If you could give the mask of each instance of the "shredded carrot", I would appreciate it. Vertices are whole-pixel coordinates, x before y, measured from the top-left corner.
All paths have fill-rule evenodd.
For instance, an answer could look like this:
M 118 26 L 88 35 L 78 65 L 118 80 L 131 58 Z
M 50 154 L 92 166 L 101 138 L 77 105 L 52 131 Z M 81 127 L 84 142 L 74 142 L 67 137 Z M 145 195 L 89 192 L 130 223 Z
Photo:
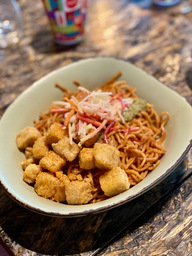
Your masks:
M 64 122 L 64 125 L 67 126 L 71 117 L 72 117 L 75 112 L 75 111 L 76 110 L 72 109 L 67 116 Z
M 67 109 L 59 108 L 57 109 L 51 109 L 51 113 L 65 113 L 69 111 L 71 109 Z
M 75 102 L 65 97 L 64 100 L 70 103 L 71 104 L 71 108 L 75 110 L 75 111 L 79 111 L 78 110 L 77 106 Z

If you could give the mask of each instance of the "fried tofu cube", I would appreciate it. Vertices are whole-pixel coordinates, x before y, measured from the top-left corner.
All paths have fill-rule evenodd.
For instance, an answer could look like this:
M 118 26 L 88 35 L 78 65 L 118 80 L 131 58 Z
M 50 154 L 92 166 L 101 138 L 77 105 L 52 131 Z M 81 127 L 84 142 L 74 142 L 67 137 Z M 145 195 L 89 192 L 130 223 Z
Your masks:
M 64 182 L 63 182 L 53 175 L 53 174 L 45 172 L 40 172 L 37 176 L 35 185 L 34 186 L 35 191 L 38 195 L 43 197 L 47 199 L 53 200 L 59 202 L 64 202 L 66 198 L 65 195 L 65 186 Z
M 34 184 L 37 176 L 40 171 L 41 173 L 42 169 L 39 165 L 33 164 L 29 164 L 25 169 L 25 171 L 23 173 L 23 180 L 28 183 L 30 184 Z
M 87 140 L 83 143 L 83 146 L 88 147 L 89 147 L 93 146 L 96 142 L 98 138 L 98 134 L 96 134 L 96 135 Z
M 66 129 L 62 129 L 60 123 L 55 122 L 55 123 L 52 124 L 49 129 L 46 135 L 46 140 L 47 144 L 57 143 L 57 142 L 65 136 L 67 132 Z
M 95 166 L 93 154 L 93 148 L 84 148 L 80 151 L 79 156 L 79 165 L 81 169 L 87 169 L 85 170 L 94 169 L 95 167 Z
M 24 150 L 26 147 L 30 147 L 33 146 L 34 142 L 41 136 L 40 132 L 34 127 L 26 127 L 24 128 L 20 131 L 16 137 L 16 140 L 17 146 L 20 150 Z
M 34 143 L 32 151 L 34 158 L 35 158 L 39 160 L 45 156 L 49 151 L 49 148 L 46 142 L 46 138 L 47 137 L 43 136 L 39 138 L 34 142 Z
M 66 160 L 62 158 L 54 152 L 50 150 L 47 155 L 42 158 L 39 163 L 40 165 L 43 169 L 48 170 L 53 173 L 58 171 L 66 164 Z
M 62 172 L 63 171 L 60 171 L 56 172 L 56 177 L 61 180 L 64 184 L 68 184 L 70 181 L 67 175 Z
M 115 147 L 108 144 L 99 143 L 95 143 L 93 150 L 94 159 L 96 167 L 100 169 L 109 170 L 113 168 L 118 166 L 120 159 L 120 154 L 119 150 L 115 148 Z
M 125 171 L 119 167 L 114 167 L 114 168 L 106 172 L 100 176 L 99 180 L 101 188 L 106 196 L 111 197 L 118 194 L 123 192 L 129 189 L 130 185 L 127 175 Z
M 54 143 L 53 142 L 52 147 L 54 151 L 55 152 L 62 157 L 67 159 L 67 161 L 71 162 L 76 158 L 79 153 L 80 149 L 78 145 L 74 142 L 70 143 L 70 139 L 66 136 L 65 137 L 58 141 L 58 143 Z
M 72 181 L 65 186 L 65 190 L 66 200 L 68 204 L 73 205 L 80 205 L 88 203 L 93 197 L 93 196 L 91 192 L 92 191 L 91 184 L 88 182 L 81 181 L 75 180 L 77 181 Z
M 25 156 L 28 160 L 28 158 L 33 158 L 32 147 L 27 147 L 26 146 L 25 150 L 24 154 L 25 152 Z
M 29 164 L 34 164 L 34 159 L 32 158 L 27 158 L 29 159 L 25 159 L 21 162 L 21 166 L 23 170 L 25 170 L 27 166 L 31 165 Z

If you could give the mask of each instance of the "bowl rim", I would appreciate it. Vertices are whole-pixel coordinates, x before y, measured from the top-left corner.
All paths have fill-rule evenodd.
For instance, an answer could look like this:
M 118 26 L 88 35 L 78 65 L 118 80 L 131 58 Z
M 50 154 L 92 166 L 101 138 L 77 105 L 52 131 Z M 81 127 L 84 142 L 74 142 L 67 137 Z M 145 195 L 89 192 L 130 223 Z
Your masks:
M 36 208 L 36 207 L 22 201 L 16 196 L 18 195 L 13 195 L 9 190 L 9 188 L 5 185 L 0 176 L 0 183 L 3 188 L 8 195 L 15 201 L 20 205 L 34 212 L 49 216 L 56 217 L 65 217 L 63 218 L 72 217 L 77 217 L 84 216 L 90 214 L 95 214 L 112 209 L 112 208 L 117 207 L 134 199 L 146 192 L 159 183 L 164 179 L 180 164 L 187 154 L 192 146 L 192 136 L 190 140 L 183 153 L 180 156 L 170 168 L 166 169 L 166 171 L 152 182 L 148 185 L 143 187 L 140 191 L 134 194 L 134 193 L 118 201 L 113 202 L 106 205 L 102 205 L 95 208 L 87 209 L 79 211 L 74 210 L 74 211 L 62 213 L 61 212 L 47 211 L 42 209 Z M 79 65 L 83 62 L 93 61 L 97 60 L 97 61 L 105 59 L 109 60 L 126 62 L 130 65 L 135 67 L 141 71 L 145 72 L 131 63 L 125 60 L 112 57 L 94 57 L 80 60 L 54 70 L 40 78 L 29 87 L 20 94 L 7 109 L 2 116 L 0 121 L 0 125 L 6 113 L 8 113 L 11 108 L 14 107 L 15 102 L 19 102 L 25 95 L 30 92 L 31 88 L 37 87 L 42 81 L 47 79 L 51 76 L 64 69 L 66 69 L 66 67 Z M 190 107 L 190 105 L 185 98 L 179 95 L 180 97 L 184 98 L 186 102 Z M 168 89 L 176 93 L 175 91 L 168 87 Z M 158 81 L 153 76 L 146 74 L 153 78 Z M 106 199 L 105 201 L 110 200 Z

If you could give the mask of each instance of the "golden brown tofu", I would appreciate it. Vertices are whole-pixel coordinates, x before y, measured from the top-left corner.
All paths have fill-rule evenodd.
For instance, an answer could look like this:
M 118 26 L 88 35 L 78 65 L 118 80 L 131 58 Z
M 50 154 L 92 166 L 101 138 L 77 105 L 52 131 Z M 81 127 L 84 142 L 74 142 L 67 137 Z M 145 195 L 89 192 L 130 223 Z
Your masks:
M 33 164 L 31 164 L 26 167 L 24 172 L 23 173 L 23 180 L 28 183 L 30 184 L 34 184 L 37 176 L 40 171 L 41 173 L 42 169 L 39 165 Z
M 79 153 L 80 149 L 78 145 L 74 142 L 72 141 L 71 145 L 70 142 L 69 138 L 65 136 L 65 137 L 58 141 L 58 143 L 54 143 L 53 142 L 52 147 L 54 151 L 55 152 L 62 157 L 68 159 L 66 160 L 70 162 L 72 161 L 76 158 Z
M 93 148 L 84 148 L 80 151 L 79 156 L 79 165 L 81 169 L 85 169 L 89 170 L 90 169 L 94 169 L 95 167 L 93 153 Z
M 61 180 L 64 184 L 68 184 L 70 181 L 67 175 L 62 172 L 63 171 L 60 171 L 56 172 L 56 177 Z
M 77 181 L 72 181 L 65 186 L 65 190 L 66 198 L 67 203 L 71 205 L 80 205 L 88 203 L 93 197 L 91 191 L 92 191 L 90 183 L 82 181 L 75 180 Z
M 25 159 L 21 162 L 21 166 L 23 170 L 25 170 L 27 166 L 34 163 L 34 159 L 32 158 L 27 158 L 29 159 Z
M 27 147 L 29 147 L 33 146 L 34 142 L 41 136 L 40 132 L 34 127 L 26 127 L 22 129 L 18 134 L 16 138 L 17 147 L 21 150 L 23 150 Z
M 38 138 L 34 143 L 32 151 L 34 158 L 38 159 L 39 160 L 45 156 L 47 153 L 48 155 L 49 149 L 49 148 L 46 142 L 46 140 L 45 136 L 41 136 L 43 137 Z
M 93 146 L 96 142 L 98 138 L 98 134 L 97 134 L 91 138 L 87 140 L 83 143 L 83 146 L 88 147 L 89 147 Z M 92 129 L 91 132 L 93 131 Z
M 96 143 L 95 142 L 93 154 L 96 167 L 100 169 L 109 170 L 113 168 L 118 166 L 120 159 L 120 152 L 115 147 L 108 144 Z
M 54 152 L 53 151 L 49 151 L 47 155 L 42 158 L 39 163 L 42 168 L 46 170 L 48 170 L 53 173 L 58 171 L 66 164 L 66 160 L 62 158 Z
M 66 129 L 61 129 L 61 124 L 56 122 L 52 124 L 49 129 L 47 134 L 46 135 L 46 140 L 47 144 L 49 144 L 56 143 L 66 135 L 67 131 Z
M 60 180 L 56 177 L 53 176 L 53 174 L 45 172 L 40 172 L 37 176 L 35 185 L 34 186 L 35 191 L 38 195 L 43 197 L 49 199 L 59 202 L 64 202 L 66 197 L 65 196 L 65 184 Z
M 101 188 L 106 196 L 111 197 L 118 194 L 123 192 L 129 189 L 130 185 L 126 172 L 119 167 L 115 167 L 111 170 L 107 171 L 103 174 L 100 176 L 99 180 Z
M 25 150 L 25 156 L 28 160 L 28 158 L 33 158 L 32 147 L 26 147 Z

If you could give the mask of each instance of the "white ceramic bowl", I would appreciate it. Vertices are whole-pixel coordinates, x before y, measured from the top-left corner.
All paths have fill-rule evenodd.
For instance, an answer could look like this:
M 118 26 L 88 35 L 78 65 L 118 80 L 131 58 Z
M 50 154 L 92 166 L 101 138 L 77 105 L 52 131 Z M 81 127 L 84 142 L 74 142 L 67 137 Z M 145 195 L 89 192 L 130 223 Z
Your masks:
M 167 176 L 182 160 L 192 145 L 192 109 L 185 99 L 140 69 L 125 61 L 112 58 L 95 58 L 79 61 L 52 72 L 36 82 L 16 99 L 7 110 L 0 121 L 0 179 L 1 183 L 10 196 L 23 206 L 40 213 L 52 216 L 72 217 L 85 215 L 91 213 L 95 213 L 110 209 L 129 201 L 150 189 Z M 20 163 L 24 158 L 23 154 L 18 151 L 16 144 L 16 136 L 20 130 L 26 126 L 33 125 L 33 121 L 38 119 L 40 111 L 46 110 L 50 103 L 54 100 L 60 100 L 63 94 L 59 89 L 55 88 L 56 81 L 71 90 L 76 88 L 72 80 L 79 80 L 83 85 L 91 90 L 98 86 L 118 72 L 123 71 L 122 79 L 126 80 L 128 84 L 137 88 L 137 94 L 141 97 L 152 103 L 158 112 L 167 111 L 170 113 L 170 119 L 166 127 L 167 137 L 164 143 L 166 153 L 163 157 L 159 166 L 153 171 L 141 182 L 129 190 L 123 193 L 101 202 L 93 204 L 81 205 L 68 205 L 51 201 L 40 197 L 35 193 L 33 188 L 26 184 L 22 179 L 22 171 Z

